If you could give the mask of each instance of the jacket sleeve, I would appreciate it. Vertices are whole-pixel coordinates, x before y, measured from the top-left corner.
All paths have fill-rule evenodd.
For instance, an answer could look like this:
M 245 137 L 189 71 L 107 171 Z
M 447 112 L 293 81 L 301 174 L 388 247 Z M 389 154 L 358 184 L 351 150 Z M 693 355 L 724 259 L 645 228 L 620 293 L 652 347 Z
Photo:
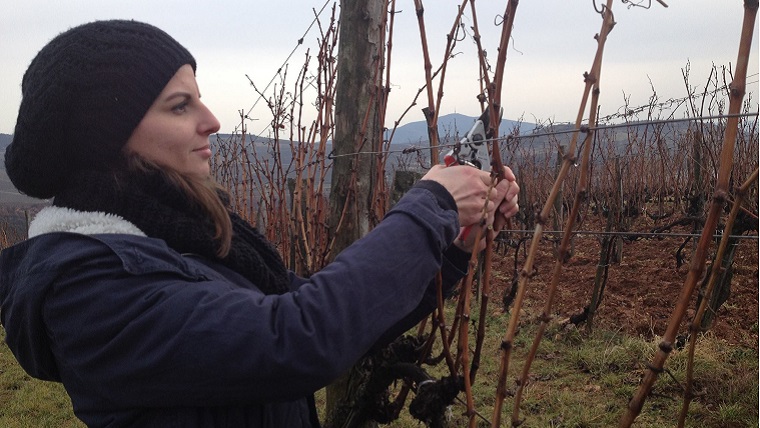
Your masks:
M 437 281 L 435 277 L 430 281 L 421 301 L 416 308 L 401 320 L 386 331 L 378 341 L 373 345 L 373 349 L 384 347 L 416 325 L 432 312 L 437 306 Z M 440 271 L 443 298 L 447 299 L 455 293 L 455 287 L 467 272 L 471 254 L 460 249 L 454 245 L 450 245 L 443 253 L 442 263 Z M 442 206 L 455 210 L 456 206 L 453 199 L 443 187 L 434 182 L 422 180 L 416 184 L 416 188 L 426 189 L 435 194 Z M 291 271 L 291 289 L 295 290 L 309 280 L 294 275 Z
M 423 297 L 419 304 L 414 310 L 384 333 L 380 339 L 374 344 L 373 349 L 374 350 L 384 347 L 411 329 L 426 317 L 430 315 L 437 306 L 437 282 L 434 278 L 429 284 Z M 466 273 L 466 266 L 469 260 L 469 253 L 465 253 L 452 245 L 451 247 L 444 252 L 443 265 L 441 269 L 442 283 L 442 295 L 445 300 L 455 293 L 455 287 Z
M 373 351 L 386 346 L 415 326 L 433 311 L 437 306 L 437 281 L 435 277 L 429 284 L 419 304 L 412 311 L 386 331 L 372 347 Z M 466 274 L 471 254 L 463 251 L 452 245 L 443 254 L 442 266 L 440 270 L 441 275 L 442 298 L 447 299 L 455 293 L 457 285 Z M 309 281 L 305 279 L 295 276 L 291 271 L 291 288 L 296 289 Z
M 143 254 L 129 247 L 116 251 L 102 246 L 71 257 L 88 261 L 71 266 L 55 283 L 44 305 L 44 319 L 64 383 L 73 391 L 86 391 L 98 405 L 127 407 L 243 405 L 300 398 L 328 384 L 358 360 L 370 347 L 417 309 L 429 293 L 431 280 L 443 264 L 443 254 L 459 232 L 457 213 L 450 200 L 424 187 L 413 188 L 372 232 L 345 250 L 331 263 L 292 292 L 281 295 L 269 295 L 237 286 L 222 276 L 179 273 L 157 254 Z M 122 255 L 136 253 L 132 259 Z

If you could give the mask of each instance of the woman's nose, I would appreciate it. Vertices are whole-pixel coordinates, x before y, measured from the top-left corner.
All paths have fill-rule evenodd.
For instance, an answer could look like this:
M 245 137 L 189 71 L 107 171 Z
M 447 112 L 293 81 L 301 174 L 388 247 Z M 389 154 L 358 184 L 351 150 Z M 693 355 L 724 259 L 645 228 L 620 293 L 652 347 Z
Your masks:
M 205 104 L 201 103 L 203 112 L 203 118 L 200 123 L 199 133 L 203 134 L 208 135 L 218 132 L 220 128 L 220 123 L 213 113 L 205 106 Z

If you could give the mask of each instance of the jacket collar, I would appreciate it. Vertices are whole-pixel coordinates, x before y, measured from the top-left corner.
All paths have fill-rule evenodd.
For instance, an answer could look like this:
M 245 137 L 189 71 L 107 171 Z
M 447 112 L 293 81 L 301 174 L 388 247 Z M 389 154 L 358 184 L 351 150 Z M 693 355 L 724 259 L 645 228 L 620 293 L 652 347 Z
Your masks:
M 58 232 L 68 232 L 88 235 L 95 234 L 127 234 L 141 236 L 147 236 L 137 226 L 117 215 L 101 212 L 79 211 L 64 207 L 50 206 L 44 208 L 36 215 L 29 228 L 29 238 L 47 233 Z

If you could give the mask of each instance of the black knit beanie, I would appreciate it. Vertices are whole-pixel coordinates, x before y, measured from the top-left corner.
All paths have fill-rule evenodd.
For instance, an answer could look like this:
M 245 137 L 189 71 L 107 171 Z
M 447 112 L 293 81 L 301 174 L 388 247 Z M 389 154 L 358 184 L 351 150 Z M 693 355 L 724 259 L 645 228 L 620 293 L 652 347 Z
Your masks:
M 22 99 L 11 146 L 6 148 L 5 161 L 7 173 L 18 191 L 42 199 L 53 197 L 68 185 L 67 179 L 81 169 L 109 169 L 119 162 L 121 150 L 153 102 L 181 66 L 189 64 L 196 70 L 195 60 L 185 48 L 163 31 L 149 24 L 125 20 L 95 21 L 76 27 L 58 35 L 42 49 L 32 61 L 22 80 Z

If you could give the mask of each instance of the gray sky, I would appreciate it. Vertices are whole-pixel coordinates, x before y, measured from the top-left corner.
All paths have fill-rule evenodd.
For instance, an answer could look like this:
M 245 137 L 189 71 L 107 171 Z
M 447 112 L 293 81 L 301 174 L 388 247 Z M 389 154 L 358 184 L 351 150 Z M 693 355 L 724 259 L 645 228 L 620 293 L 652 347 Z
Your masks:
M 305 32 L 326 0 L 214 0 L 135 0 L 127 1 L 83 0 L 55 1 L 27 0 L 10 5 L 10 0 L 3 0 L 0 24 L 0 133 L 13 133 L 20 100 L 20 84 L 24 71 L 38 50 L 57 34 L 73 26 L 98 19 L 137 19 L 164 29 L 192 52 L 198 63 L 197 77 L 204 100 L 221 121 L 221 133 L 232 132 L 239 120 L 238 110 L 248 111 L 258 98 L 246 79 L 247 74 L 260 89 L 268 84 Z M 742 0 L 666 0 L 670 7 L 664 8 L 654 1 L 649 10 L 616 0 L 613 7 L 617 24 L 607 41 L 601 79 L 601 115 L 615 113 L 629 96 L 631 106 L 645 105 L 655 87 L 660 101 L 687 95 L 681 71 L 689 61 L 692 86 L 703 87 L 713 64 L 735 66 L 743 12 Z M 519 2 L 507 64 L 503 102 L 507 119 L 574 121 L 583 89 L 582 74 L 589 69 L 597 45 L 592 36 L 600 30 L 601 20 L 589 0 L 537 0 Z M 409 105 L 424 81 L 421 44 L 412 0 L 398 0 L 392 71 L 392 84 L 388 118 L 391 125 Z M 479 114 L 476 51 L 470 38 L 461 42 L 448 68 L 441 114 L 456 112 L 474 116 Z M 425 25 L 434 69 L 441 63 L 443 51 L 460 0 L 426 0 Z M 500 30 L 494 23 L 504 11 L 506 0 L 476 1 L 482 41 L 494 65 Z M 315 25 L 290 60 L 289 85 L 301 66 L 307 49 L 314 55 L 319 34 Z M 757 111 L 758 29 L 754 34 L 748 91 L 753 92 L 753 111 Z M 258 120 L 249 123 L 247 131 L 258 134 L 266 128 L 268 113 L 261 101 L 249 116 Z M 424 95 L 401 122 L 424 120 L 420 109 L 428 103 Z M 329 1 L 320 18 L 326 26 L 333 2 Z M 469 11 L 464 21 L 468 27 L 473 23 Z

